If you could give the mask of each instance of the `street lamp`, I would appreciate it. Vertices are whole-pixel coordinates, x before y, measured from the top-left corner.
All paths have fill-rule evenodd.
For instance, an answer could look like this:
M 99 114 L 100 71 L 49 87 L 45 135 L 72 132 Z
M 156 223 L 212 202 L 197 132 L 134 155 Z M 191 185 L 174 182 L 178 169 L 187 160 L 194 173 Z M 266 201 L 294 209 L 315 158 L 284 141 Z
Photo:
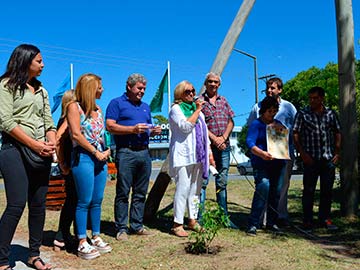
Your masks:
M 255 85 L 255 103 L 258 103 L 258 82 L 257 65 L 257 61 L 256 57 L 250 54 L 235 48 L 233 50 L 244 55 L 249 57 L 253 59 L 254 61 L 254 69 Z

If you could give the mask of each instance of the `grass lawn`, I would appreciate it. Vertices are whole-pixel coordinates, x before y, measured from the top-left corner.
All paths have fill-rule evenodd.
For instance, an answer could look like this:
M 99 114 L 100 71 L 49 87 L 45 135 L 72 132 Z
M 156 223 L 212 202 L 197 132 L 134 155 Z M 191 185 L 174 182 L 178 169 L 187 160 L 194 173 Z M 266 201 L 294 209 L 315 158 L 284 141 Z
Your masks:
M 253 187 L 246 181 L 234 180 L 229 182 L 228 189 L 228 195 L 229 211 L 233 222 L 240 226 L 240 230 L 228 229 L 221 229 L 213 242 L 215 246 L 220 247 L 220 252 L 214 255 L 192 255 L 185 252 L 185 246 L 189 239 L 181 239 L 169 234 L 172 223 L 172 210 L 169 206 L 172 201 L 175 188 L 174 182 L 170 184 L 161 203 L 159 215 L 155 222 L 147 225 L 155 235 L 147 237 L 131 236 L 128 242 L 119 242 L 114 239 L 115 233 L 113 219 L 113 203 L 116 181 L 109 181 L 106 188 L 102 216 L 102 228 L 103 238 L 112 245 L 113 251 L 94 260 L 90 261 L 81 260 L 71 253 L 65 252 L 53 252 L 51 245 L 57 226 L 60 211 L 47 211 L 44 239 L 42 250 L 50 259 L 56 269 L 217 269 L 259 269 L 312 269 L 316 270 L 327 269 L 360 269 L 360 223 L 358 217 L 351 220 L 339 217 L 339 195 L 336 190 L 333 206 L 333 222 L 340 227 L 337 232 L 329 233 L 323 229 L 316 229 L 313 234 L 306 235 L 295 228 L 301 224 L 301 181 L 292 181 L 289 193 L 289 207 L 292 221 L 295 226 L 288 229 L 285 235 L 277 236 L 260 230 L 256 237 L 246 236 L 245 231 L 253 193 Z M 17 229 L 17 237 L 23 237 L 27 242 L 26 212 Z M 208 189 L 208 202 L 215 205 L 214 183 L 210 182 Z M 5 197 L 4 190 L 0 190 L 0 210 L 2 211 L 5 204 Z M 253 183 L 252 175 L 247 177 Z

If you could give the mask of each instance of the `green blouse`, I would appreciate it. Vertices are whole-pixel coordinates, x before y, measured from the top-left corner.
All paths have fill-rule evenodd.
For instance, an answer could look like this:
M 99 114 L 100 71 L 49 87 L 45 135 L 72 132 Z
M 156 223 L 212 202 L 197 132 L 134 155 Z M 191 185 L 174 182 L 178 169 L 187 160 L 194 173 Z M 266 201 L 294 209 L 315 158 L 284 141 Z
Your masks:
M 21 127 L 26 134 L 34 139 L 44 141 L 44 137 L 45 131 L 56 130 L 52 117 L 49 102 L 48 92 L 41 86 L 39 88 L 34 94 L 28 88 L 24 90 L 24 94 L 22 97 L 18 89 L 14 97 L 13 94 L 5 85 L 6 79 L 3 79 L 0 83 L 0 130 L 8 133 L 17 126 Z

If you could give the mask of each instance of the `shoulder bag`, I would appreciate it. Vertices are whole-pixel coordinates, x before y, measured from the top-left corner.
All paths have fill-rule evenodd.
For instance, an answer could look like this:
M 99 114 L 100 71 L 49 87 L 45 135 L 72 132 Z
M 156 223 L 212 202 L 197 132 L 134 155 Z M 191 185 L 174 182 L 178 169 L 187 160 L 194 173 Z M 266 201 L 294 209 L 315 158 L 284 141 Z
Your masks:
M 21 143 L 17 142 L 17 144 L 18 148 L 22 155 L 25 165 L 29 168 L 34 171 L 40 171 L 49 170 L 51 166 L 52 161 L 52 157 L 44 157 L 40 155 L 25 145 Z M 41 89 L 41 93 L 43 100 L 43 110 L 42 115 L 44 120 L 45 108 L 45 101 L 43 93 Z M 46 138 L 46 132 L 44 127 L 44 134 Z M 44 121 L 44 126 L 45 124 L 45 119 Z

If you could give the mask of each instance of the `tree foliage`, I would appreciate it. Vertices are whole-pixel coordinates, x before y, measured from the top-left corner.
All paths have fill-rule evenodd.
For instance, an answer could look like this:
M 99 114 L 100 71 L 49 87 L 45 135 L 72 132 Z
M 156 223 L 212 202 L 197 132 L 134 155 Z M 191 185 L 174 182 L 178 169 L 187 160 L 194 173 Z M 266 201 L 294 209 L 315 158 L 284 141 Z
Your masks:
M 330 62 L 323 68 L 312 67 L 305 71 L 300 72 L 292 79 L 288 81 L 284 84 L 283 90 L 282 97 L 287 100 L 294 104 L 294 105 L 298 110 L 308 105 L 308 97 L 307 93 L 309 89 L 315 86 L 319 86 L 325 89 L 326 95 L 326 106 L 338 112 L 339 110 L 339 96 L 338 73 L 338 65 Z M 356 63 L 356 87 L 357 97 L 360 93 L 360 62 L 359 59 Z M 360 104 L 357 98 L 357 108 L 359 108 Z
M 155 115 L 154 117 L 153 115 L 154 122 L 155 120 L 154 124 L 157 125 L 166 124 L 168 123 L 168 119 L 162 115 Z
M 240 151 L 240 153 L 244 154 L 249 157 L 250 157 L 249 149 L 248 148 L 246 144 L 246 137 L 248 129 L 248 127 L 246 124 L 245 127 L 244 125 L 238 135 L 237 141 L 237 146 L 239 147 Z

